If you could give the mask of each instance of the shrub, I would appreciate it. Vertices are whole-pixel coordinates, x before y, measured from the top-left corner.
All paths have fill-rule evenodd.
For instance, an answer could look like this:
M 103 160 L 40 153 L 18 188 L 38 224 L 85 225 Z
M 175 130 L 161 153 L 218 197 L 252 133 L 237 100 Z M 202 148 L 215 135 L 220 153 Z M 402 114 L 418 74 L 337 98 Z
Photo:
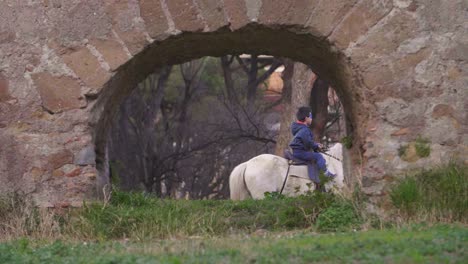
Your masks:
M 350 201 L 342 200 L 336 200 L 332 205 L 327 208 L 318 216 L 316 224 L 318 231 L 345 231 L 353 228 L 357 228 L 361 221 L 359 216 L 354 207 Z
M 61 236 L 61 224 L 64 220 L 64 218 L 47 208 L 37 208 L 31 200 L 18 193 L 12 193 L 1 197 L 0 198 L 0 239 L 9 239 L 26 236 L 29 236 L 41 238 L 53 238 Z
M 430 170 L 425 170 L 413 176 L 409 176 L 399 181 L 391 190 L 390 195 L 393 205 L 401 211 L 406 217 L 414 217 L 422 213 L 429 213 L 437 219 L 446 219 L 466 222 L 468 219 L 468 166 L 464 165 L 460 165 L 450 162 L 449 164 Z
M 407 178 L 399 183 L 396 187 L 391 190 L 390 197 L 392 202 L 396 207 L 404 210 L 411 213 L 414 212 L 420 201 L 421 196 L 417 181 L 413 178 Z

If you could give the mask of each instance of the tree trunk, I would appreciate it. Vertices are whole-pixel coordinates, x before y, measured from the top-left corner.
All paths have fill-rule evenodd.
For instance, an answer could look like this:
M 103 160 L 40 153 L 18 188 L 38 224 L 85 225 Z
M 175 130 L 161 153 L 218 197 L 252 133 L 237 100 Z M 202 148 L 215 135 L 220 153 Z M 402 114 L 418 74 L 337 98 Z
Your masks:
M 312 128 L 316 141 L 319 142 L 321 139 L 325 130 L 326 125 L 328 120 L 328 104 L 329 106 L 328 98 L 329 84 L 325 81 L 320 79 L 316 79 L 313 86 L 311 93 L 311 106 L 314 117 L 313 119 Z
M 250 67 L 248 75 L 247 96 L 247 104 L 250 108 L 251 107 L 253 106 L 256 98 L 257 86 L 258 65 L 258 56 L 254 54 L 251 55 L 251 60 Z
M 222 56 L 220 59 L 224 77 L 224 81 L 228 100 L 232 102 L 238 102 L 236 94 L 234 87 L 234 82 L 232 78 L 232 70 L 230 66 L 232 62 L 232 56 L 231 60 L 226 56 Z
M 308 66 L 301 63 L 294 63 L 289 60 L 285 60 L 285 70 L 283 74 L 283 96 L 286 96 L 284 103 L 284 109 L 281 118 L 280 133 L 276 145 L 275 154 L 282 156 L 285 149 L 287 149 L 289 143 L 292 137 L 290 130 L 290 123 L 296 120 L 295 113 L 300 106 L 309 106 L 312 83 L 315 79 L 315 75 L 308 67 Z

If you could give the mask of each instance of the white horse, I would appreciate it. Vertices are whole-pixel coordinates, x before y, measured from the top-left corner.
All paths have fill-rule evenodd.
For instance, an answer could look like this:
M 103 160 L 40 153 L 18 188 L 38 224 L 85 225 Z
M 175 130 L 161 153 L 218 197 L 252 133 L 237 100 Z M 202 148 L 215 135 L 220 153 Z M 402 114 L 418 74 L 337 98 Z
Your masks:
M 296 196 L 315 189 L 315 185 L 308 176 L 307 166 L 303 165 L 289 165 L 287 159 L 270 154 L 262 154 L 251 159 L 235 167 L 231 173 L 229 178 L 230 190 L 230 198 L 233 200 L 243 200 L 248 198 L 263 199 L 266 192 L 281 192 L 287 196 Z M 338 191 L 344 186 L 344 180 L 342 162 L 343 157 L 342 150 L 342 144 L 338 143 L 328 150 L 326 155 L 322 154 L 326 161 L 328 169 L 337 176 L 325 185 L 326 190 Z

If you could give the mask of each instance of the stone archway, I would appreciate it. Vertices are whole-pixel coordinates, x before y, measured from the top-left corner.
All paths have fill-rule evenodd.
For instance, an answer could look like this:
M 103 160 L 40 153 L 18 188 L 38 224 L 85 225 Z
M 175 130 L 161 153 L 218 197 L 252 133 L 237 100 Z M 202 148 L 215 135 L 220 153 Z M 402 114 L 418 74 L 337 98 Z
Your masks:
M 276 1 L 153 0 L 72 1 L 65 3 L 53 0 L 39 3 L 19 4 L 14 1 L 1 3 L 2 27 L 0 31 L 1 58 L 0 71 L 0 135 L 1 151 L 0 168 L 3 190 L 20 190 L 31 194 L 42 206 L 77 205 L 95 192 L 96 181 L 105 183 L 105 151 L 105 137 L 113 112 L 134 85 L 159 65 L 178 63 L 202 56 L 232 53 L 253 52 L 282 56 L 316 66 L 314 71 L 331 82 L 340 94 L 353 129 L 354 142 L 353 153 L 354 174 L 362 178 L 364 191 L 373 198 L 384 195 L 388 181 L 405 170 L 442 163 L 441 153 L 466 157 L 467 132 L 466 111 L 467 98 L 463 84 L 466 80 L 465 28 L 455 26 L 463 23 L 463 0 L 442 6 L 436 3 L 424 4 L 414 1 L 375 1 L 371 0 L 349 1 Z M 434 156 L 414 162 L 401 161 L 397 151 L 400 143 L 413 141 L 419 134 L 431 139 Z M 439 128 L 449 126 L 447 134 Z

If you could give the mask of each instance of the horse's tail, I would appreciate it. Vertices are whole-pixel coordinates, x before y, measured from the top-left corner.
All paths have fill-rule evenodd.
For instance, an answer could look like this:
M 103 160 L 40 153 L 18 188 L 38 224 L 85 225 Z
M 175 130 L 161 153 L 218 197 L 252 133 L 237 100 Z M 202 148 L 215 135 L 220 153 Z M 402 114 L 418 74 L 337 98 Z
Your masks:
M 247 165 L 247 163 L 242 163 L 235 167 L 231 173 L 229 178 L 230 196 L 231 200 L 243 200 L 250 197 L 250 196 L 249 192 L 245 183 L 244 176 Z

